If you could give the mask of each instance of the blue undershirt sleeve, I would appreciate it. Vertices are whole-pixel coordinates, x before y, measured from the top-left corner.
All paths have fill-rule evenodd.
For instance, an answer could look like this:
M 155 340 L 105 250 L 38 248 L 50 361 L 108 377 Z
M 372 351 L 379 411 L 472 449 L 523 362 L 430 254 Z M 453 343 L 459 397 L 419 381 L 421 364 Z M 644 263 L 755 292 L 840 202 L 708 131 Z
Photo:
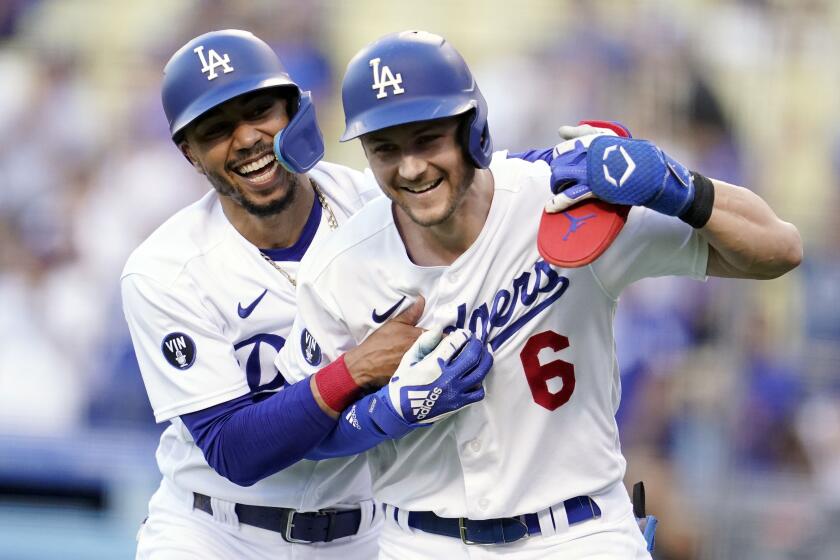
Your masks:
M 287 386 L 283 389 L 266 397 L 247 395 L 206 409 L 180 416 L 182 420 L 212 468 L 227 479 L 241 486 L 249 486 L 303 459 L 306 453 L 318 445 L 336 426 L 336 422 L 319 408 L 307 380 Z
M 508 153 L 507 158 L 510 159 L 521 159 L 527 161 L 533 162 L 541 160 L 550 163 L 553 158 L 553 153 L 554 147 L 547 148 L 530 150 L 523 152 Z
M 357 454 L 365 451 L 388 439 L 398 439 L 414 429 L 428 425 L 409 424 L 397 415 L 391 408 L 381 401 L 379 394 L 375 393 L 364 397 L 343 411 L 334 429 L 312 450 L 305 455 L 307 459 L 319 460 Z

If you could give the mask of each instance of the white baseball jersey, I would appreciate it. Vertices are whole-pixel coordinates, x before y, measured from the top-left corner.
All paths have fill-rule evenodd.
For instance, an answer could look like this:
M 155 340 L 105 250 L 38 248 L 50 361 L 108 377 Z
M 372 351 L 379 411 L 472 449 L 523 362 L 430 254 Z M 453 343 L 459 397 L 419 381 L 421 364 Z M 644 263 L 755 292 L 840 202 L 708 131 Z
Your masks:
M 631 282 L 647 276 L 682 275 L 704 278 L 709 246 L 693 229 L 678 220 L 641 207 L 632 209 L 626 226 L 612 245 L 593 265 L 574 269 L 555 268 L 541 259 L 536 243 L 539 220 L 547 198 L 550 169 L 544 162 L 530 163 L 495 154 L 491 166 L 496 188 L 487 220 L 477 240 L 451 266 L 423 267 L 411 263 L 393 219 L 390 199 L 380 197 L 367 205 L 314 253 L 304 258 L 299 277 L 298 314 L 291 338 L 305 332 L 317 342 L 324 359 L 329 361 L 366 338 L 398 301 L 401 309 L 422 293 L 427 303 L 419 325 L 425 328 L 468 327 L 487 342 L 494 352 L 494 365 L 484 383 L 487 398 L 427 428 L 417 429 L 400 440 L 386 442 L 368 452 L 375 498 L 407 510 L 431 510 L 441 516 L 485 519 L 536 512 L 575 496 L 596 494 L 623 480 L 625 466 L 614 416 L 620 400 L 620 381 L 613 340 L 613 319 L 620 291 Z M 287 345 L 277 357 L 280 371 L 315 371 L 297 345 Z
M 157 422 L 172 421 L 162 436 L 156 457 L 162 473 L 181 488 L 237 503 L 286 507 L 309 511 L 331 506 L 357 503 L 370 498 L 369 475 L 361 457 L 317 462 L 304 460 L 245 489 L 218 475 L 207 462 L 178 415 L 201 410 L 247 394 L 281 390 L 284 381 L 274 367 L 274 357 L 284 344 L 299 345 L 299 341 L 287 338 L 296 312 L 295 290 L 291 283 L 263 259 L 258 249 L 239 234 L 224 215 L 217 194 L 213 191 L 172 217 L 134 251 L 121 276 L 124 309 L 148 394 Z M 380 192 L 373 178 L 341 166 L 321 162 L 308 174 L 317 182 L 340 223 Z M 316 198 L 310 218 L 297 245 L 285 251 L 290 259 L 277 263 L 293 276 L 297 276 L 300 256 L 308 247 L 330 233 L 326 215 Z

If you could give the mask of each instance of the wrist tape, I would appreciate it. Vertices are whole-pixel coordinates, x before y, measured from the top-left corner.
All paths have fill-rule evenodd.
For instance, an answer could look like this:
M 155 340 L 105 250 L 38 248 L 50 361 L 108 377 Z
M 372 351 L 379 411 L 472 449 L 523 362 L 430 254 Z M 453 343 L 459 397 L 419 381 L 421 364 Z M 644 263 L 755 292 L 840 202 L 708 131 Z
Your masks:
M 695 171 L 694 170 L 691 174 L 695 190 L 694 198 L 688 208 L 679 215 L 679 218 L 696 229 L 704 227 L 710 218 L 713 209 L 714 201 L 714 186 L 710 179 Z
M 362 396 L 364 390 L 356 384 L 345 363 L 344 355 L 341 356 L 320 370 L 315 375 L 315 382 L 322 399 L 333 411 L 340 412 Z

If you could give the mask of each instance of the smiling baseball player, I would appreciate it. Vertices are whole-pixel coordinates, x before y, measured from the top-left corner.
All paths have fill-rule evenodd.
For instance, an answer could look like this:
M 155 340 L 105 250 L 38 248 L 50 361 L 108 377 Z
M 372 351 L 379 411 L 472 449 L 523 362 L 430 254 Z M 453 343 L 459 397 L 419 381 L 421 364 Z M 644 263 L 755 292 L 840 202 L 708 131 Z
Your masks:
M 797 265 L 801 249 L 795 227 L 780 221 L 764 202 L 748 191 L 694 174 L 647 142 L 602 135 L 565 145 L 552 166 L 508 158 L 505 152 L 493 154 L 485 101 L 462 57 L 443 38 L 423 31 L 388 35 L 363 49 L 350 61 L 341 87 L 347 126 L 342 141 L 360 137 L 373 174 L 387 197 L 373 200 L 303 262 L 299 273 L 298 314 L 291 336 L 309 333 L 324 359 L 332 359 L 370 334 L 383 318 L 422 293 L 427 303 L 418 325 L 430 329 L 469 329 L 493 350 L 495 362 L 484 384 L 486 398 L 453 416 L 399 439 L 384 441 L 368 453 L 375 498 L 385 503 L 386 524 L 380 542 L 380 559 L 503 558 L 650 558 L 622 483 L 625 467 L 614 417 L 621 396 L 611 323 L 621 289 L 640 278 L 659 275 L 775 277 Z M 590 196 L 633 206 L 624 228 L 607 250 L 589 266 L 562 269 L 546 262 L 538 251 L 539 217 L 553 186 L 559 191 L 578 185 Z M 323 444 L 349 448 L 378 437 L 363 420 L 371 411 L 360 407 L 340 419 L 342 438 Z M 399 388 L 415 397 L 403 406 L 402 414 L 417 421 L 437 406 L 428 386 Z M 280 371 L 314 371 L 298 346 L 287 346 L 276 357 Z M 621 196 L 613 195 L 608 177 L 621 186 Z M 551 209 L 566 210 L 566 201 L 553 199 Z
M 124 310 L 156 421 L 168 423 L 156 455 L 163 479 L 149 506 L 149 515 L 138 536 L 137 558 L 369 558 L 376 555 L 381 516 L 373 506 L 368 471 L 363 457 L 338 458 L 356 450 L 316 445 L 333 430 L 351 424 L 356 398 L 368 414 L 360 415 L 354 424 L 379 430 L 368 445 L 404 434 L 484 397 L 480 382 L 489 367 L 490 354 L 462 329 L 436 347 L 439 337 L 413 327 L 422 305 L 414 297 L 402 300 L 399 321 L 396 305 L 377 310 L 377 332 L 341 356 L 325 357 L 308 331 L 290 332 L 296 309 L 295 285 L 301 258 L 380 192 L 371 175 L 322 161 L 323 145 L 310 96 L 291 80 L 269 45 L 244 30 L 213 31 L 192 39 L 174 54 L 164 69 L 162 99 L 174 143 L 214 188 L 195 203 L 175 214 L 131 254 L 121 279 Z M 275 354 L 285 345 L 298 348 L 308 367 L 320 371 L 307 382 L 293 384 L 273 366 Z M 431 397 L 419 399 L 413 391 L 400 391 L 401 384 L 430 385 Z M 417 401 L 424 413 L 416 419 L 402 413 Z M 361 398 L 386 382 L 396 368 L 398 381 Z M 338 412 L 346 408 L 345 421 L 337 425 Z
M 388 380 L 395 369 L 405 382 L 432 381 L 447 388 L 447 398 L 438 401 L 438 412 L 455 410 L 484 396 L 477 386 L 493 360 L 480 343 L 461 330 L 433 351 L 436 341 L 413 326 L 420 304 L 341 357 L 324 361 L 307 332 L 288 338 L 295 311 L 295 281 L 301 256 L 321 237 L 327 236 L 378 191 L 360 172 L 321 161 L 323 147 L 309 95 L 292 82 L 269 46 L 248 32 L 227 29 L 198 36 L 175 53 L 165 68 L 162 97 L 173 139 L 188 160 L 214 187 L 201 199 L 173 216 L 136 249 L 126 263 L 121 283 L 125 314 L 156 421 L 169 423 L 155 455 L 163 477 L 138 536 L 137 558 L 283 558 L 342 559 L 375 557 L 381 517 L 372 504 L 368 471 L 361 456 L 317 461 L 304 459 L 336 425 L 337 412 Z M 274 357 L 283 345 L 297 346 L 319 373 L 307 382 L 291 385 L 273 366 Z M 387 388 L 365 398 L 381 403 L 375 421 L 388 424 L 394 438 L 417 426 L 397 415 Z

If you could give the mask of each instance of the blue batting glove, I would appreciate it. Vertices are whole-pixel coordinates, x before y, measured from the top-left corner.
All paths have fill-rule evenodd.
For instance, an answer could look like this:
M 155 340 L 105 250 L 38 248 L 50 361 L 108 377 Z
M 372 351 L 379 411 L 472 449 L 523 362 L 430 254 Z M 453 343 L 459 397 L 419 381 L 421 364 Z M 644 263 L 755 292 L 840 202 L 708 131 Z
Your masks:
M 484 398 L 483 380 L 493 365 L 492 353 L 476 338 L 463 328 L 454 331 L 442 340 L 439 332 L 425 332 L 407 352 L 389 384 L 373 395 L 379 403 L 379 410 L 371 410 L 371 417 L 385 434 L 404 432 L 406 426 L 416 426 L 432 423 Z
M 649 141 L 602 135 L 598 135 L 574 140 L 574 146 L 569 146 L 555 157 L 550 164 L 552 172 L 551 185 L 556 195 L 547 211 L 557 212 L 592 196 L 614 204 L 645 206 L 664 214 L 678 216 L 689 207 L 694 198 L 694 186 L 690 170 L 669 156 Z

